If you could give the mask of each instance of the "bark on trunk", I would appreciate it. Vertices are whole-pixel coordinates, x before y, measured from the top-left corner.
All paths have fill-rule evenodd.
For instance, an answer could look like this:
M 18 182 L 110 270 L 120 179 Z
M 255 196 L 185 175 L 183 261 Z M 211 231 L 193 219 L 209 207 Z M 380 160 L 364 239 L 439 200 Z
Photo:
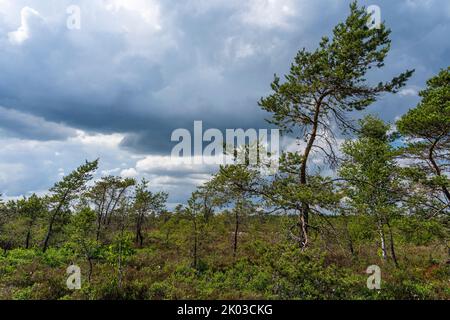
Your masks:
M 234 236 L 233 253 L 233 257 L 234 261 L 236 259 L 238 243 L 238 239 L 239 225 L 239 217 L 238 212 L 236 209 L 235 216 L 235 229 Z
M 387 257 L 387 255 L 386 244 L 382 221 L 379 220 L 378 223 L 378 230 L 380 238 L 382 254 L 382 257 L 385 261 Z
M 139 214 L 136 225 L 136 232 L 135 243 L 141 247 L 143 246 L 143 241 L 142 228 L 143 218 L 142 214 Z
M 197 256 L 198 243 L 197 230 L 197 225 L 194 217 L 193 223 L 194 227 L 194 240 L 193 257 L 193 265 L 194 269 L 197 269 L 197 263 L 198 265 Z
M 53 225 L 55 221 L 56 217 L 58 213 L 56 211 L 52 216 L 52 217 L 50 221 L 48 230 L 43 244 L 43 252 L 45 253 L 48 248 L 49 243 L 51 235 L 52 235 L 53 227 Z
M 345 226 L 345 230 L 347 242 L 348 248 L 353 258 L 354 257 L 356 256 L 355 253 L 353 242 L 349 232 L 347 224 Z
M 387 224 L 389 232 L 390 242 L 390 249 L 392 258 L 396 267 L 398 268 L 399 266 L 395 250 L 395 246 L 394 241 L 392 230 L 390 225 L 387 221 L 386 225 Z
M 122 288 L 122 240 L 119 245 L 119 249 L 118 266 L 118 286 L 119 292 Z
M 91 281 L 93 270 L 93 263 L 91 258 L 88 258 L 89 268 L 88 279 L 89 284 Z
M 66 190 L 52 216 L 50 221 L 49 226 L 43 245 L 43 253 L 44 251 L 45 253 L 48 248 L 49 243 L 51 235 L 52 235 L 53 227 L 55 221 L 63 205 L 66 201 L 70 192 L 70 190 Z
M 431 147 L 429 151 L 429 160 L 437 176 L 441 176 L 441 170 L 434 159 L 433 154 L 435 148 L 438 141 L 439 140 L 436 140 Z M 442 190 L 448 201 L 450 201 L 450 192 L 446 186 L 442 186 Z
M 25 244 L 25 249 L 29 249 L 30 242 L 31 236 L 31 225 L 27 233 Z
M 321 104 L 321 100 L 319 100 L 316 105 L 315 110 L 312 126 L 312 131 L 307 143 L 307 145 L 304 152 L 300 169 L 300 185 L 307 185 L 307 163 L 309 156 L 314 144 L 317 135 L 319 123 L 319 119 Z M 304 201 L 301 205 L 299 220 L 300 245 L 303 250 L 308 246 L 308 230 L 309 210 L 310 212 L 309 204 Z

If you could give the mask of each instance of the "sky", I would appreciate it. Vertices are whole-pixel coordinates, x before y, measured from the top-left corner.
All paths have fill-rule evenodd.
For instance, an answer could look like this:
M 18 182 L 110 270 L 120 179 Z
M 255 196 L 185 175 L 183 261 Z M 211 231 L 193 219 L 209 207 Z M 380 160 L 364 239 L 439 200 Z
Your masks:
M 271 117 L 258 107 L 257 101 L 270 93 L 270 84 L 275 73 L 281 75 L 286 73 L 297 51 L 303 48 L 314 51 L 322 36 L 329 35 L 334 25 L 346 18 L 349 1 L 344 0 L 78 0 L 0 0 L 0 193 L 11 198 L 37 193 L 42 194 L 63 176 L 85 161 L 101 158 L 96 178 L 110 174 L 136 178 L 147 177 L 153 189 L 170 192 L 169 204 L 183 203 L 196 186 L 206 181 L 216 167 L 209 165 L 174 164 L 169 157 L 175 143 L 170 141 L 171 133 L 179 127 L 193 131 L 193 120 L 202 120 L 204 128 L 269 128 L 265 119 Z M 417 70 L 406 86 L 397 95 L 386 95 L 366 110 L 392 123 L 419 101 L 418 94 L 428 79 L 450 64 L 450 0 L 388 0 L 383 1 L 359 1 L 363 6 L 378 5 L 381 10 L 381 17 L 392 30 L 392 48 L 383 71 L 368 76 L 373 80 L 388 80 L 409 68 Z M 73 11 L 67 11 L 72 4 L 79 8 L 79 28 L 74 28 Z

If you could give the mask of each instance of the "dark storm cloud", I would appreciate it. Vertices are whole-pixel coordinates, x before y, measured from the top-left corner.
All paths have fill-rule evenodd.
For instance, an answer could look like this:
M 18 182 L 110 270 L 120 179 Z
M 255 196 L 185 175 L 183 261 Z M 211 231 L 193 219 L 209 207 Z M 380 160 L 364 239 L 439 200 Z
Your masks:
M 4 33 L 2 41 L 6 50 L 0 57 L 0 62 L 5 75 L 0 83 L 0 103 L 14 109 L 73 127 L 95 132 L 120 132 L 128 134 L 121 145 L 126 148 L 142 152 L 167 152 L 171 148 L 170 133 L 178 127 L 190 128 L 194 120 L 203 120 L 209 127 L 224 128 L 254 128 L 267 127 L 263 115 L 257 106 L 257 100 L 266 93 L 274 71 L 287 67 L 280 62 L 295 54 L 290 39 L 296 35 L 295 30 L 263 29 L 253 26 L 246 26 L 238 20 L 237 14 L 239 7 L 213 7 L 191 16 L 190 6 L 168 7 L 161 8 L 164 16 L 168 16 L 169 35 L 177 44 L 165 51 L 159 61 L 150 61 L 138 53 L 127 52 L 126 41 L 123 34 L 104 29 L 100 31 L 81 29 L 77 35 L 65 29 L 63 25 L 49 26 L 38 14 L 29 14 L 26 18 L 32 31 L 29 39 L 18 45 L 12 45 Z
M 15 110 L 9 110 L 0 106 L 0 132 L 3 131 L 4 135 L 22 138 L 32 140 L 64 140 L 75 135 L 76 134 L 75 130 L 66 127 L 52 122 L 48 122 L 43 119 L 29 114 L 25 114 Z
M 163 51 L 157 60 L 148 58 L 138 51 L 130 51 L 126 34 L 106 28 L 97 30 L 92 21 L 79 31 L 68 31 L 62 22 L 50 26 L 41 15 L 29 14 L 27 19 L 31 33 L 29 39 L 18 45 L 11 45 L 6 34 L 2 35 L 2 52 L 0 59 L 3 76 L 0 82 L 0 105 L 52 121 L 93 132 L 119 132 L 127 134 L 121 146 L 140 152 L 168 152 L 171 146 L 170 133 L 178 127 L 191 128 L 194 120 L 203 120 L 208 127 L 227 128 L 268 127 L 263 118 L 269 117 L 258 110 L 257 101 L 268 92 L 273 73 L 285 73 L 296 51 L 302 47 L 313 48 L 321 36 L 328 34 L 333 25 L 344 18 L 348 9 L 345 3 L 338 5 L 325 1 L 305 8 L 312 12 L 301 12 L 305 7 L 299 6 L 290 9 L 298 11 L 286 20 L 291 28 L 270 27 L 248 24 L 240 16 L 240 6 L 232 5 L 215 6 L 166 3 L 160 7 L 164 30 L 153 35 L 157 38 L 171 38 L 176 44 Z M 409 68 L 418 68 L 413 84 L 422 85 L 426 78 L 445 65 L 449 50 L 443 39 L 449 33 L 448 12 L 416 1 L 381 2 L 382 16 L 393 29 L 393 50 L 388 62 L 389 71 L 382 76 L 392 76 Z M 383 118 L 393 118 L 399 113 L 397 108 L 382 107 Z M 39 139 L 48 139 L 44 132 Z M 315 13 L 315 20 L 307 16 Z M 16 127 L 20 132 L 20 123 Z

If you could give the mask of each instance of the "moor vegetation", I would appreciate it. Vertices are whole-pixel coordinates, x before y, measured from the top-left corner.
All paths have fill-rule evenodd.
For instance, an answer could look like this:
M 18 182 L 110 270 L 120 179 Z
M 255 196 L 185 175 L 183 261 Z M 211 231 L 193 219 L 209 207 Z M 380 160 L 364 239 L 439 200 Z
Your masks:
M 315 51 L 300 50 L 283 80 L 275 75 L 271 94 L 261 99 L 258 105 L 272 115 L 268 120 L 285 134 L 299 139 L 298 151 L 282 152 L 277 172 L 263 169 L 269 165 L 261 158 L 255 166 L 246 159 L 235 164 L 222 166 L 210 180 L 195 191 L 187 203 L 168 211 L 166 207 L 168 193 L 149 191 L 150 181 L 108 176 L 93 180 L 98 161 L 86 162 L 53 186 L 46 195 L 0 202 L 0 298 L 5 299 L 450 299 L 450 68 L 446 67 L 428 81 L 425 89 L 420 94 L 421 101 L 394 124 L 388 124 L 373 115 L 357 116 L 384 94 L 395 94 L 414 73 L 410 70 L 373 86 L 365 78 L 382 68 L 390 49 L 389 30 L 383 23 L 379 28 L 367 28 L 367 11 L 353 2 L 347 19 L 335 27 L 331 37 L 324 37 Z M 69 290 L 66 285 L 68 265 L 79 265 L 82 272 L 81 290 Z M 366 268 L 377 264 L 381 269 L 381 290 L 368 290 Z M 342 144 L 338 143 L 342 136 L 347 140 Z

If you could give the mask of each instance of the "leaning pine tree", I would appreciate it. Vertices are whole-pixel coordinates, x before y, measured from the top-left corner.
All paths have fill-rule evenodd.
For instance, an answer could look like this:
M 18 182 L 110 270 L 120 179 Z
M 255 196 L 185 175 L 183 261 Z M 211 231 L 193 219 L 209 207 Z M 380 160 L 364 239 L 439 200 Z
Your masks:
M 55 224 L 62 214 L 68 211 L 72 201 L 76 200 L 80 192 L 86 188 L 86 184 L 92 179 L 94 171 L 98 168 L 98 159 L 91 162 L 86 161 L 86 163 L 82 165 L 54 185 L 50 190 L 51 194 L 49 199 L 51 208 L 49 215 L 48 228 L 42 247 L 43 253 L 47 250 L 49 246 L 51 238 L 53 235 Z
M 412 74 L 413 70 L 403 73 L 389 81 L 372 85 L 367 82 L 366 75 L 369 70 L 381 68 L 390 49 L 390 31 L 383 22 L 378 28 L 369 28 L 367 24 L 370 16 L 364 7 L 359 7 L 355 1 L 350 6 L 350 13 L 345 22 L 339 24 L 334 28 L 332 38 L 323 37 L 318 49 L 312 52 L 303 49 L 299 51 L 283 83 L 277 75 L 271 85 L 273 93 L 258 102 L 263 109 L 273 114 L 269 121 L 279 127 L 284 134 L 296 133 L 305 143 L 305 148 L 298 153 L 286 156 L 297 160 L 295 166 L 299 189 L 307 188 L 309 183 L 308 169 L 309 161 L 314 150 L 322 152 L 332 164 L 335 157 L 334 148 L 335 144 L 333 127 L 337 126 L 341 131 L 354 130 L 351 122 L 347 120 L 346 114 L 356 110 L 360 111 L 376 101 L 380 94 L 387 92 L 396 92 L 403 86 Z M 308 221 L 311 210 L 311 203 L 302 195 L 297 202 L 290 207 L 299 212 L 298 231 L 298 242 L 304 249 L 308 243 Z M 288 170 L 290 176 L 293 170 Z

